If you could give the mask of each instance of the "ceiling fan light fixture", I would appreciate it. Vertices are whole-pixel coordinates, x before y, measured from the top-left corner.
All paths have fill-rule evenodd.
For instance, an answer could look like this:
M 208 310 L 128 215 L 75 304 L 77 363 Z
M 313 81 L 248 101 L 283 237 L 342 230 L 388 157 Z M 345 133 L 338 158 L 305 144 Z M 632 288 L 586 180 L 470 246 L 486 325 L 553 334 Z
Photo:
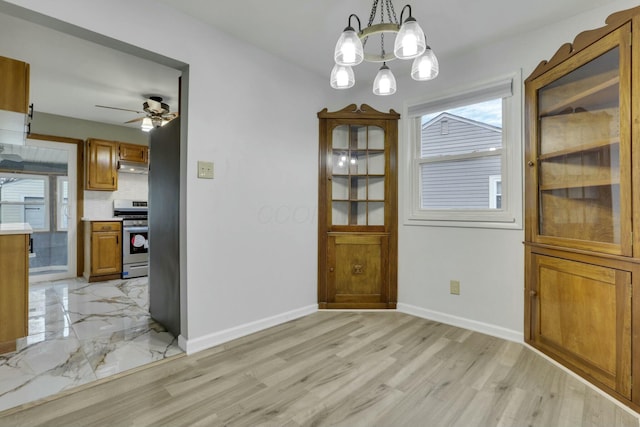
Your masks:
M 147 117 L 145 117 L 142 121 L 141 126 L 141 130 L 145 132 L 148 132 L 154 128 L 151 118 Z

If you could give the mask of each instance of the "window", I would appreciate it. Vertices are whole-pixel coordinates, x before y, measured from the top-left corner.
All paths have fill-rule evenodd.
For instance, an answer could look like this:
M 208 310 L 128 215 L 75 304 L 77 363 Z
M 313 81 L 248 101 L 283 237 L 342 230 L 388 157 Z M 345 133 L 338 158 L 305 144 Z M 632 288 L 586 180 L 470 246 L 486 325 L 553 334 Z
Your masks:
M 49 187 L 49 180 L 47 176 L 30 175 L 22 174 L 0 174 L 0 223 L 29 223 L 34 231 L 49 231 L 48 201 L 49 199 L 48 191 Z
M 522 229 L 522 198 L 521 79 L 518 73 L 504 78 L 443 96 L 436 99 L 406 105 L 405 117 L 408 117 L 411 155 L 408 159 L 408 166 L 411 195 L 405 199 L 411 204 L 407 210 L 406 224 L 422 225 L 510 228 Z

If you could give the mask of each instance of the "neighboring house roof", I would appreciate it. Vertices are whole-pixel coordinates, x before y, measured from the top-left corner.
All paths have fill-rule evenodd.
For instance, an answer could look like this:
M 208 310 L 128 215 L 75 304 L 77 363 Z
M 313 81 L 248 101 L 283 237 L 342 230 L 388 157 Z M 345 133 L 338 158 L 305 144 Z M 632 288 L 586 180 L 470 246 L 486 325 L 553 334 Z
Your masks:
M 443 112 L 427 122 L 422 125 L 422 131 L 429 127 L 445 119 L 455 120 L 464 123 L 480 127 L 497 132 L 502 132 L 502 128 L 485 123 L 477 121 L 456 115 L 447 112 Z

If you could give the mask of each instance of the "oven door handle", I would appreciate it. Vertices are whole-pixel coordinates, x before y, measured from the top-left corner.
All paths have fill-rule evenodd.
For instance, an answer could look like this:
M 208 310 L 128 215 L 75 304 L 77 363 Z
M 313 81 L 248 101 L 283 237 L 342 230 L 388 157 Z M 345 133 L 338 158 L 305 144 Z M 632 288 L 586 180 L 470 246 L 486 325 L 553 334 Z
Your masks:
M 134 227 L 128 227 L 126 226 L 122 229 L 126 232 L 133 233 L 148 232 L 148 226 Z

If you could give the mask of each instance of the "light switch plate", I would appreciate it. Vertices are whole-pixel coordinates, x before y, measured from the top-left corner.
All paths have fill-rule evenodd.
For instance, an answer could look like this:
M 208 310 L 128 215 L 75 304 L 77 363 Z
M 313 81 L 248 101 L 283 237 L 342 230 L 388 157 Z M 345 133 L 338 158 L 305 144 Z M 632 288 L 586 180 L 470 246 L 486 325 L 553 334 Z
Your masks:
M 198 178 L 207 179 L 213 179 L 214 177 L 214 166 L 213 162 L 202 161 L 198 161 Z

